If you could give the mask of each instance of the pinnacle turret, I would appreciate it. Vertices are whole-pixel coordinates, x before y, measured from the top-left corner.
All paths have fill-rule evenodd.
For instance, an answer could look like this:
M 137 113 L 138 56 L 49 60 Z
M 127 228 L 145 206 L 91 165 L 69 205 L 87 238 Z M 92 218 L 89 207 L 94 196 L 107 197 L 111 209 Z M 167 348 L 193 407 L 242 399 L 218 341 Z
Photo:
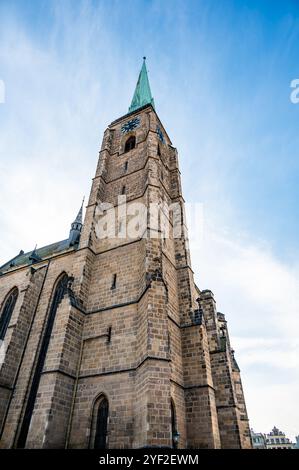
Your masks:
M 79 243 L 81 231 L 83 223 L 83 211 L 84 197 L 82 203 L 82 204 L 78 213 L 74 221 L 71 225 L 71 228 L 69 236 L 69 244 L 70 246 L 75 245 Z

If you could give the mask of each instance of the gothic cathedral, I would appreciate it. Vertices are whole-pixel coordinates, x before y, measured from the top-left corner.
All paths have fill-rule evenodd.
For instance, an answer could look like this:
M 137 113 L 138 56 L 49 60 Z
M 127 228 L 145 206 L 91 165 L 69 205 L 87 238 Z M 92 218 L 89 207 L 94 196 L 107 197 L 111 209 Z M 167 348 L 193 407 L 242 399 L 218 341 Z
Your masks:
M 251 448 L 248 420 L 239 369 L 231 347 L 225 317 L 217 311 L 213 293 L 209 290 L 200 290 L 194 282 L 191 266 L 177 152 L 156 113 L 144 60 L 129 112 L 111 123 L 105 131 L 83 223 L 83 205 L 72 225 L 67 239 L 27 253 L 21 252 L 0 268 L 0 448 L 139 448 L 148 447 L 209 448 Z M 159 225 L 150 227 L 149 206 L 175 204 L 182 218 L 182 230 L 178 238 L 171 229 L 167 237 Z M 145 208 L 145 224 L 139 224 L 139 231 L 129 236 L 125 229 L 129 225 L 128 214 L 134 214 L 136 206 Z M 117 211 L 117 228 L 123 236 L 110 236 L 106 221 L 114 219 Z M 175 224 L 173 212 L 166 214 L 168 228 Z

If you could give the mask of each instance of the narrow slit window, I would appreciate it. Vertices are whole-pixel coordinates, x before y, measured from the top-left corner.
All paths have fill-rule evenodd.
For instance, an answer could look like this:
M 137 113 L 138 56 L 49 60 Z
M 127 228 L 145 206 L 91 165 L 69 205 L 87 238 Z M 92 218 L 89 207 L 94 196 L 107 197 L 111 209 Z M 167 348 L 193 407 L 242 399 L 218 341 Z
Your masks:
M 122 186 L 122 190 L 121 193 L 123 196 L 126 192 L 126 186 L 124 186 L 126 185 Z
M 113 276 L 111 288 L 112 290 L 117 288 L 116 287 L 117 276 L 115 273 Z
M 124 171 L 126 172 L 128 169 L 128 164 L 127 160 L 124 164 Z

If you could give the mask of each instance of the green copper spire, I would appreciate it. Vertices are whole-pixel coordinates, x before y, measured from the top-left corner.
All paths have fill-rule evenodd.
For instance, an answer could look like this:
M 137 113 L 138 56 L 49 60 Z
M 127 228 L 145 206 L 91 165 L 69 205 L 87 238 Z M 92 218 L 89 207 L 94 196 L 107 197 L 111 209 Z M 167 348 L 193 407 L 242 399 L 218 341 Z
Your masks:
M 150 104 L 155 107 L 153 98 L 151 92 L 148 77 L 146 65 L 145 61 L 146 57 L 143 57 L 143 62 L 134 94 L 131 104 L 129 108 L 129 112 L 135 111 L 135 110 L 148 104 Z

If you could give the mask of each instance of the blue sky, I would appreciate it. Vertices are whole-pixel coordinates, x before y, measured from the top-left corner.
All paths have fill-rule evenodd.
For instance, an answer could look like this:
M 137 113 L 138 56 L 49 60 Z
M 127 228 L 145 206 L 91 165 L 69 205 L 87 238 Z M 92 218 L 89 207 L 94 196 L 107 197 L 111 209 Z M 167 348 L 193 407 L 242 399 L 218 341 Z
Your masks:
M 112 120 L 126 113 L 131 100 L 143 56 L 147 56 L 148 71 L 157 111 L 179 153 L 185 200 L 202 204 L 204 217 L 203 236 L 191 240 L 192 263 L 199 287 L 213 289 L 220 310 L 226 313 L 242 374 L 251 422 L 255 429 L 266 432 L 275 424 L 294 436 L 298 432 L 299 413 L 294 411 L 299 391 L 298 356 L 299 249 L 298 190 L 299 106 L 290 101 L 290 81 L 299 77 L 299 4 L 295 1 L 178 1 L 174 0 L 152 1 L 10 1 L 0 0 L 0 79 L 5 82 L 6 100 L 0 107 L 0 247 L 0 264 L 13 256 L 21 249 L 27 250 L 65 238 L 83 195 L 88 195 L 103 131 Z

